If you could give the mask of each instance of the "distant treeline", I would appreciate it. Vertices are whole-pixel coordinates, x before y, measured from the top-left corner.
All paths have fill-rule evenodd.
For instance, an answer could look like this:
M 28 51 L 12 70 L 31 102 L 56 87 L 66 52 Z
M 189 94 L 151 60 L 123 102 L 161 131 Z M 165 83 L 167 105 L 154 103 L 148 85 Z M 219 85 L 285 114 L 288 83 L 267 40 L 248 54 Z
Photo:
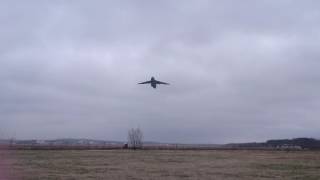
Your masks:
M 281 139 L 269 140 L 265 142 L 261 143 L 255 143 L 257 142 L 251 143 L 243 143 L 227 144 L 226 147 L 241 148 L 250 148 L 248 149 L 255 148 L 263 148 L 282 149 L 300 149 L 319 150 L 320 148 L 320 140 L 315 139 L 311 138 L 296 138 L 294 139 Z
M 265 143 L 268 145 L 273 147 L 286 146 L 284 145 L 293 146 L 298 146 L 304 149 L 320 149 L 320 140 L 315 139 L 311 138 L 297 138 L 293 139 L 287 139 L 273 140 L 269 140 Z

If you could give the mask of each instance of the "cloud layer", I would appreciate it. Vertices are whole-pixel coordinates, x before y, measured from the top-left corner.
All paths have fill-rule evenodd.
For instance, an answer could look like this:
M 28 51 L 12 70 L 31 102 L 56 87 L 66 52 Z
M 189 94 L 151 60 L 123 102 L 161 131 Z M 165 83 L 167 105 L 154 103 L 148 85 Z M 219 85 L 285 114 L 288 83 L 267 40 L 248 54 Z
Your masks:
M 215 143 L 261 141 L 272 138 L 311 137 L 319 138 L 320 76 L 319 46 L 320 34 L 320 15 L 318 9 L 320 2 L 311 0 L 305 1 L 284 0 L 279 2 L 246 0 L 240 1 L 152 1 L 137 0 L 133 1 L 33 1 L 18 3 L 3 0 L 0 4 L 0 79 L 2 83 L 0 91 L 0 104 L 1 134 L 5 137 L 48 139 L 66 137 L 126 140 L 128 128 L 139 127 L 143 130 L 146 140 L 169 142 L 200 143 Z M 160 80 L 170 82 L 171 86 L 161 86 L 155 90 L 147 86 L 137 85 L 137 82 L 148 80 L 152 75 Z

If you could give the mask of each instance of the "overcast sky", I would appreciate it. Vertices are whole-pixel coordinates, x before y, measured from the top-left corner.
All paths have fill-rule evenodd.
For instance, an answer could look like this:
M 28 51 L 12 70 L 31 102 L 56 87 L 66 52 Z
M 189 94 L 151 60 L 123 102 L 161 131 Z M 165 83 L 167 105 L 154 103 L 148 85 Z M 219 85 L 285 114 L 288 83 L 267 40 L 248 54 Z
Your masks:
M 221 143 L 259 141 L 275 138 L 311 137 L 320 138 L 320 14 L 320 2 L 316 0 L 218 0 L 168 0 L 154 1 L 142 0 L 120 1 L 76 0 L 62 1 L 37 0 L 23 1 L 1 0 L 0 5 L 0 135 L 5 138 L 12 137 L 23 139 L 86 138 L 126 141 L 128 128 L 140 127 L 144 133 L 145 140 L 165 142 L 204 143 Z M 147 85 L 137 85 L 138 82 L 147 81 L 152 77 L 172 84 L 154 89 Z

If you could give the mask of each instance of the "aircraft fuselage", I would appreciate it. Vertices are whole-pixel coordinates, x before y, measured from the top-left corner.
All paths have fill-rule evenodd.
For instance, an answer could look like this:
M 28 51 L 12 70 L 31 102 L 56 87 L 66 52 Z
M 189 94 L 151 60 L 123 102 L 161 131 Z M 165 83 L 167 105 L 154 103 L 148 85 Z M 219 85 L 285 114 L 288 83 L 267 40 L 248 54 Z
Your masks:
M 154 77 L 152 77 L 151 80 L 151 86 L 154 88 L 158 87 L 157 86 L 157 80 L 156 82 Z

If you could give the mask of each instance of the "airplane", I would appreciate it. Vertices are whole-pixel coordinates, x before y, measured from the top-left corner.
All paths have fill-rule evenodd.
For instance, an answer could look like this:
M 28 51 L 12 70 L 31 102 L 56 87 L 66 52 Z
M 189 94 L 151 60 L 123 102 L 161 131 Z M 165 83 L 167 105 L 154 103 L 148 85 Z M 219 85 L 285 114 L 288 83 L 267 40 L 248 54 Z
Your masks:
M 142 82 L 137 84 L 151 84 L 152 87 L 155 88 L 157 87 L 157 83 L 158 84 L 171 85 L 168 83 L 155 80 L 155 79 L 153 76 L 150 81 Z

